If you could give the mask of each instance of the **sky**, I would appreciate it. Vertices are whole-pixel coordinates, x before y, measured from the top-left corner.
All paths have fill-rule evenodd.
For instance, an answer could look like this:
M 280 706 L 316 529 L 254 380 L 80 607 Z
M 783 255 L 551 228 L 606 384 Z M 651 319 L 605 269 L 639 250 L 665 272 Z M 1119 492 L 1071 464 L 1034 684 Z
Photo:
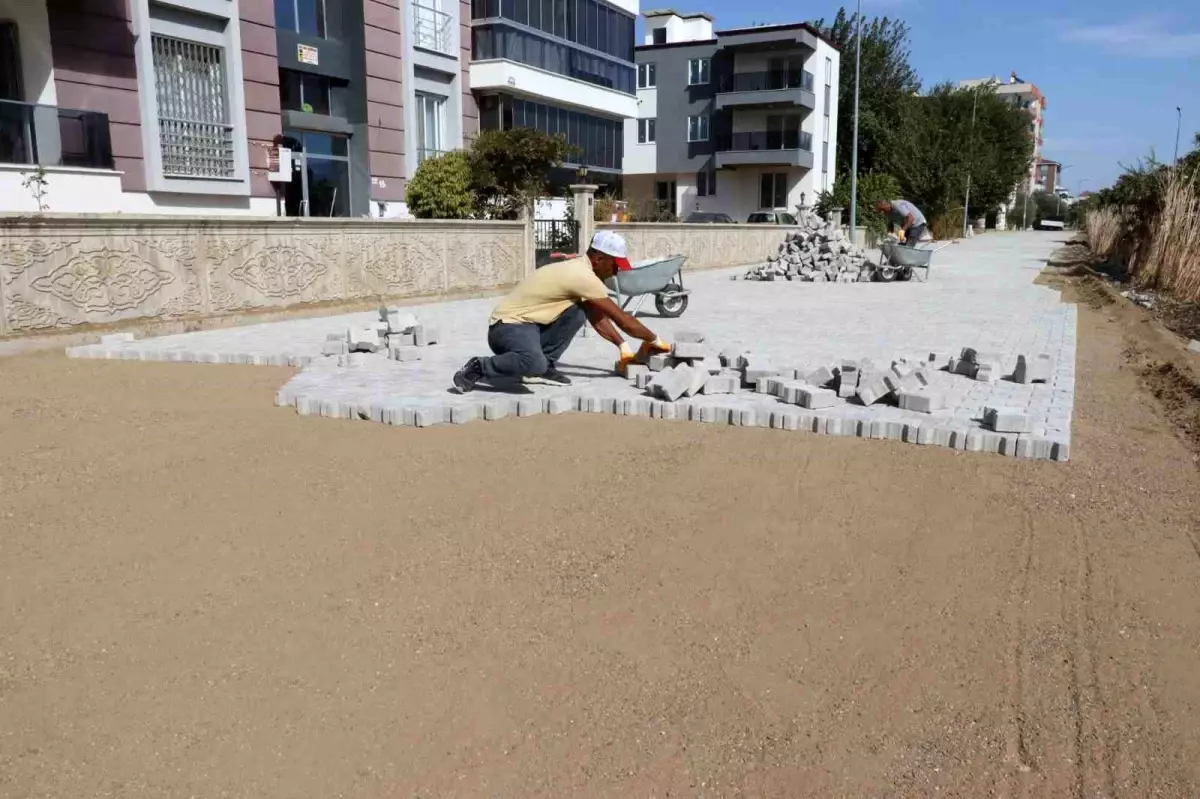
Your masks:
M 997 75 L 1005 80 L 1011 71 L 1038 86 L 1047 99 L 1042 156 L 1064 163 L 1062 182 L 1073 194 L 1109 186 L 1127 166 L 1153 153 L 1168 162 L 1174 155 L 1177 105 L 1181 110 L 1180 153 L 1186 152 L 1200 126 L 1200 2 L 1196 0 L 1160 0 L 1135 4 L 1113 0 L 1007 0 L 985 3 L 975 0 L 862 0 L 864 17 L 888 16 L 908 22 L 911 33 L 911 61 L 926 88 L 940 82 Z M 716 29 L 832 18 L 842 3 L 815 2 L 792 5 L 762 0 L 679 0 L 667 5 L 681 11 L 706 11 L 714 17 Z

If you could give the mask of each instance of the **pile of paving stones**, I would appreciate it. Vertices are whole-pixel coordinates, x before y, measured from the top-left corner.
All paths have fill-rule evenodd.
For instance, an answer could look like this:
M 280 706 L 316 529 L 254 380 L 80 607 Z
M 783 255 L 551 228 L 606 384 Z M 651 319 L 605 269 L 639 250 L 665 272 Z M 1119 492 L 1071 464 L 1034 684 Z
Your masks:
M 815 212 L 805 211 L 798 220 L 800 229 L 787 235 L 777 255 L 770 256 L 765 264 L 751 268 L 743 278 L 749 280 L 794 280 L 812 282 L 865 282 L 871 279 L 871 270 L 868 257 L 847 240 L 840 228 L 829 224 Z
M 420 349 L 439 342 L 440 336 L 438 328 L 420 323 L 412 313 L 406 313 L 395 307 L 381 307 L 379 311 L 380 320 L 369 325 L 345 328 L 341 331 L 328 333 L 322 349 L 322 355 L 338 357 L 338 366 L 351 367 L 364 365 L 366 354 L 384 352 L 392 360 L 406 362 L 420 360 Z

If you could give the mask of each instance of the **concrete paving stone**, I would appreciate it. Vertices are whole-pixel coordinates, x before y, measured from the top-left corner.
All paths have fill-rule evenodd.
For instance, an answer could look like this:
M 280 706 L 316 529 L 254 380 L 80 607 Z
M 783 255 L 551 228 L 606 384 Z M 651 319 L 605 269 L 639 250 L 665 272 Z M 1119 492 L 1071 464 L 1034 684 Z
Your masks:
M 977 430 L 966 433 L 966 450 L 972 452 L 983 452 L 985 444 L 983 431 Z
M 886 398 L 891 392 L 883 374 L 877 373 L 868 375 L 864 373 L 860 379 L 856 394 L 861 403 L 865 406 L 870 406 Z
M 633 398 L 622 400 L 625 404 L 625 416 L 631 416 L 650 417 L 650 400 L 646 398 Z
M 1023 354 L 1018 355 L 1016 367 L 1013 374 L 1013 380 L 1017 383 L 1023 384 L 1044 383 L 1052 379 L 1055 369 L 1054 358 L 1046 352 L 1030 356 Z
M 993 407 L 989 406 L 984 409 L 984 424 L 993 431 L 1002 433 L 1006 432 L 1019 433 L 1027 432 L 1030 425 L 1029 418 L 1022 408 L 1011 406 L 1003 406 Z
M 638 389 L 647 389 L 654 379 L 656 373 L 647 371 L 647 372 L 638 374 L 633 382 Z
M 1052 446 L 1051 458 L 1055 461 L 1062 462 L 1068 461 L 1070 456 L 1070 443 L 1066 441 L 1055 441 Z
M 744 370 L 743 379 L 743 383 L 748 386 L 753 386 L 761 378 L 777 376 L 778 370 L 768 365 L 761 365 L 757 367 L 748 367 Z
M 710 378 L 709 372 L 705 368 L 694 366 L 690 367 L 690 383 L 684 394 L 687 397 L 693 397 L 701 392 Z
M 356 352 L 338 356 L 337 365 L 342 368 L 355 367 L 359 367 L 363 365 L 365 361 L 364 354 Z
M 887 438 L 887 422 L 882 419 L 874 419 L 869 424 L 869 432 L 867 437 L 878 440 L 882 440 Z
M 946 443 L 942 445 L 956 450 L 963 451 L 967 450 L 968 439 L 972 432 L 979 428 L 954 427 L 952 428 L 943 428 L 948 434 L 946 437 Z M 936 437 L 940 438 L 940 435 Z
M 931 413 L 945 409 L 945 397 L 940 391 L 924 388 L 897 392 L 897 400 L 900 408 L 904 410 L 922 413 Z
M 326 341 L 322 347 L 321 353 L 326 356 L 335 356 L 344 354 L 349 352 L 348 345 L 343 337 L 340 341 Z
M 398 362 L 411 362 L 420 361 L 422 357 L 421 349 L 416 346 L 398 346 L 389 348 L 388 355 L 389 359 Z
M 772 428 L 782 430 L 794 431 L 798 429 L 799 417 L 795 412 L 775 410 L 771 412 L 771 424 Z
M 626 379 L 636 382 L 637 378 L 642 375 L 650 375 L 651 373 L 647 365 L 641 364 L 630 364 L 625 367 L 625 375 Z
M 612 415 L 616 414 L 619 406 L 623 408 L 623 400 L 619 400 L 614 397 L 602 397 L 600 401 L 600 413 Z
M 389 349 L 396 347 L 416 347 L 416 338 L 414 334 L 410 332 L 408 333 L 389 333 L 386 338 L 387 345 Z
M 697 331 L 685 330 L 674 333 L 673 338 L 675 342 L 690 343 L 705 343 L 705 335 Z
M 838 398 L 835 391 L 808 386 L 800 389 L 797 404 L 810 410 L 834 406 L 838 404 Z
M 920 425 L 911 423 L 906 423 L 903 438 L 906 443 L 921 444 L 928 442 L 921 440 L 923 431 L 929 429 Z
M 572 397 L 554 396 L 545 398 L 544 410 L 546 413 L 554 415 L 566 413 L 576 409 L 578 400 L 576 397 Z
M 709 375 L 703 386 L 703 390 L 705 395 L 722 394 L 729 394 L 737 392 L 739 386 L 737 378 L 720 375 Z
M 981 363 L 976 365 L 976 369 L 974 379 L 980 382 L 992 383 L 997 382 L 1001 379 L 1001 370 L 996 364 L 990 363 Z
M 676 359 L 667 354 L 658 354 L 648 357 L 647 365 L 651 372 L 658 372 L 668 368 L 674 367 L 677 363 Z
M 903 440 L 905 428 L 906 426 L 904 422 L 895 420 L 885 420 L 885 438 L 892 440 Z
M 672 351 L 672 356 L 681 360 L 693 358 L 704 358 L 707 353 L 707 346 L 702 343 L 676 341 L 673 346 Z
M 832 371 L 827 367 L 819 367 L 804 377 L 804 381 L 808 384 L 817 387 L 825 387 L 833 381 L 834 375 Z
M 729 425 L 733 409 L 727 406 L 718 406 L 716 409 L 716 417 L 715 422 L 719 425 Z
M 307 396 L 300 396 L 295 398 L 295 406 L 296 410 L 299 415 L 319 415 L 320 411 L 320 401 Z
M 444 423 L 444 412 L 442 408 L 425 408 L 415 410 L 413 424 L 415 427 L 422 428 L 429 427 Z
M 1015 456 L 1019 458 L 1044 460 L 1051 458 L 1052 442 L 1048 439 L 1039 435 L 1020 435 L 1017 440 Z
M 719 361 L 723 367 L 736 368 L 741 357 L 741 350 L 734 348 L 728 348 L 721 351 L 719 355 Z
M 512 401 L 509 399 L 494 399 L 483 402 L 483 415 L 485 420 L 492 421 L 504 418 L 508 416 L 512 408 Z
M 751 427 L 758 426 L 758 413 L 760 412 L 753 409 L 742 409 L 740 412 L 740 426 L 745 427 Z
M 718 408 L 715 406 L 706 405 L 699 408 L 700 412 L 699 421 L 705 423 L 716 423 L 718 415 Z
M 777 377 L 770 376 L 763 376 L 755 380 L 754 389 L 756 394 L 770 395 L 770 381 L 774 380 L 778 381 Z
M 134 334 L 129 332 L 121 332 L 119 333 L 108 334 L 100 336 L 100 344 L 104 346 L 112 346 L 127 343 L 131 343 L 135 341 Z
M 543 410 L 543 403 L 541 398 L 537 397 L 522 397 L 517 402 L 517 417 L 525 417 L 542 414 Z
M 1200 340 L 1193 339 L 1189 341 L 1187 348 L 1188 352 L 1195 353 L 1200 353 Z

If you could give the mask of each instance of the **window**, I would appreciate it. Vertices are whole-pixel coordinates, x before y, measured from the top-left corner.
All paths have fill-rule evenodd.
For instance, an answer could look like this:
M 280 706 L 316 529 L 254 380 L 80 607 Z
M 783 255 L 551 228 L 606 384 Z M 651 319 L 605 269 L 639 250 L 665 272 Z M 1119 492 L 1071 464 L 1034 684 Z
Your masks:
M 667 32 L 665 27 L 656 28 L 652 33 L 652 43 L 657 45 L 660 44 L 665 44 L 667 41 Z
M 828 173 L 828 161 L 829 141 L 824 141 L 822 147 L 822 173 Z
M 318 38 L 327 38 L 325 0 L 274 0 L 276 28 Z
M 473 58 L 477 60 L 507 59 L 629 94 L 634 94 L 636 89 L 636 71 L 634 66 L 611 57 L 590 53 L 566 43 L 526 30 L 518 30 L 502 22 L 473 28 Z
M 827 87 L 832 85 L 832 75 L 833 69 L 831 57 L 826 57 L 825 62 L 825 84 Z
M 688 63 L 688 85 L 703 85 L 709 83 L 710 71 L 710 60 L 707 58 L 699 58 L 697 59 L 690 59 Z
M 712 196 L 716 194 L 716 173 L 705 169 L 697 173 L 697 196 Z
M 443 153 L 443 140 L 442 131 L 445 97 L 417 91 L 416 95 L 417 145 L 418 164 L 428 158 L 435 157 Z
M 787 198 L 787 175 L 783 173 L 765 173 L 760 176 L 760 208 L 786 208 Z
M 620 170 L 623 153 L 624 125 L 622 121 L 608 119 L 504 95 L 494 95 L 481 98 L 480 118 L 483 129 L 511 129 L 515 127 L 531 127 L 550 134 L 561 133 L 565 135 L 569 144 L 579 150 L 571 158 L 573 163 L 613 171 Z
M 633 61 L 635 17 L 610 6 L 601 0 L 472 0 L 472 15 L 474 19 L 506 19 L 528 26 L 542 32 L 628 62 Z
M 638 89 L 652 88 L 656 88 L 656 66 L 654 63 L 638 64 Z
M 290 70 L 280 69 L 280 91 L 281 107 L 285 110 L 299 111 L 325 115 L 331 114 L 331 80 L 327 77 Z
M 162 168 L 163 175 L 209 178 L 229 178 L 235 175 L 233 132 L 228 103 L 226 71 L 222 60 L 223 48 L 175 38 L 153 34 L 151 40 Z
M 699 142 L 708 141 L 709 137 L 709 119 L 706 115 L 688 116 L 688 142 Z
M 643 144 L 656 143 L 656 119 L 638 119 L 638 143 Z
M 830 118 L 827 114 L 823 120 L 823 141 L 827 142 L 829 140 Z

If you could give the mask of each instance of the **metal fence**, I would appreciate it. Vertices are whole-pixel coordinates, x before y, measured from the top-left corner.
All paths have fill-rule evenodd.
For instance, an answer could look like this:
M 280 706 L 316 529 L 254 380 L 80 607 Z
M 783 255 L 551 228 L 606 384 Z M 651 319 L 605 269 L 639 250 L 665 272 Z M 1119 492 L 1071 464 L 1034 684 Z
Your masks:
M 559 254 L 573 255 L 578 253 L 579 245 L 579 224 L 573 220 L 534 220 L 535 266 L 540 267 L 554 260 L 554 255 Z
M 226 71 L 222 59 L 223 49 L 209 45 L 155 34 L 151 37 L 163 173 L 169 175 L 224 178 L 234 176 L 233 126 L 230 121 Z

